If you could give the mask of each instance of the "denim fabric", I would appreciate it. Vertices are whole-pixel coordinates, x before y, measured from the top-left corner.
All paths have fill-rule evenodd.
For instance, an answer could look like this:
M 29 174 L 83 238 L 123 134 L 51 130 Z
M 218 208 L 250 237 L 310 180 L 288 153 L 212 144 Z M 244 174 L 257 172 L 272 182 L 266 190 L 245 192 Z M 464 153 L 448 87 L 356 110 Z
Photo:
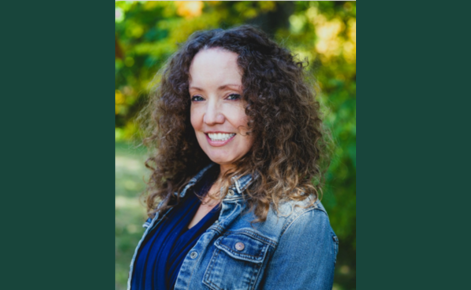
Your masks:
M 305 207 L 307 202 L 287 202 L 279 205 L 278 213 L 270 208 L 266 222 L 250 224 L 256 218 L 252 212 L 242 214 L 246 206 L 241 194 L 251 182 L 252 176 L 244 176 L 236 180 L 223 201 L 219 219 L 203 234 L 195 245 L 188 253 L 181 266 L 174 289 L 179 290 L 186 289 L 190 290 L 209 289 L 217 290 L 226 289 L 278 289 L 282 290 L 307 289 L 332 289 L 334 270 L 338 248 L 338 240 L 330 225 L 326 211 L 320 202 L 316 201 L 313 206 Z M 135 254 L 148 232 L 160 222 L 161 218 L 157 216 L 145 222 L 146 230 L 136 249 Z M 209 166 L 195 176 L 179 195 L 184 196 L 186 192 L 203 174 Z M 131 263 L 129 278 L 132 277 L 133 266 L 136 253 Z M 130 279 L 127 287 L 130 289 Z

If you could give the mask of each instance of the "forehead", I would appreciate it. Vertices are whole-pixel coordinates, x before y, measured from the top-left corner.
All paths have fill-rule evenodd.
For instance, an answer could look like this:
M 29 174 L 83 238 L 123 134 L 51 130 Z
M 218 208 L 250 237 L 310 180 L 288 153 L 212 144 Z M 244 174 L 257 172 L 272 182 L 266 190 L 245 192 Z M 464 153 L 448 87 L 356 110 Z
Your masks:
M 224 82 L 233 82 L 240 84 L 241 82 L 242 73 L 237 63 L 238 54 L 233 52 L 218 48 L 210 48 L 198 52 L 193 59 L 190 68 L 190 83 L 199 86 L 216 84 L 220 84 Z

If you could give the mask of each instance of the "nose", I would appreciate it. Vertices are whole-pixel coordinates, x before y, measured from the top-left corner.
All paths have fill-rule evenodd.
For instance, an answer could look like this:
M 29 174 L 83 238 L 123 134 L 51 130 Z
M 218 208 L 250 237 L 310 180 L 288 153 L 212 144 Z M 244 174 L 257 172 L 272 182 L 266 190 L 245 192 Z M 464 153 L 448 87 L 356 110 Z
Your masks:
M 207 107 L 206 106 L 206 111 L 204 115 L 204 122 L 208 125 L 222 124 L 225 120 L 225 118 L 222 112 L 218 103 L 213 101 L 214 102 L 209 101 Z

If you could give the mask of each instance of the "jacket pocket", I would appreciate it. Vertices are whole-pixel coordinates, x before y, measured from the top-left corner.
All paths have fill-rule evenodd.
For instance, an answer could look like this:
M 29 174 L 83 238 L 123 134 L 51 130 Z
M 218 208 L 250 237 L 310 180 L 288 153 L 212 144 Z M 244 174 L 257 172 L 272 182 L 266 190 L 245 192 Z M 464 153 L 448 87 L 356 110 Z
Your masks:
M 253 289 L 258 279 L 268 252 L 270 247 L 270 242 L 255 234 L 248 232 L 240 232 L 236 233 L 230 233 L 217 239 L 214 245 L 215 249 L 209 264 L 205 272 L 203 283 L 211 289 L 218 290 L 241 289 Z

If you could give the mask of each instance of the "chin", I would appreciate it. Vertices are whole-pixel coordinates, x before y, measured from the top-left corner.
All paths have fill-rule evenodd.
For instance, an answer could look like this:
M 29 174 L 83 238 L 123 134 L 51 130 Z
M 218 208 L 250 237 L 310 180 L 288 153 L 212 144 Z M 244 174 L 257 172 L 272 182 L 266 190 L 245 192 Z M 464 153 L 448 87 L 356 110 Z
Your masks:
M 231 162 L 224 158 L 210 158 L 212 162 L 213 162 L 217 164 L 222 165 L 231 163 Z
M 230 164 L 232 163 L 232 159 L 228 158 L 226 157 L 228 156 L 214 156 L 208 155 L 211 161 L 217 164 L 221 165 Z

